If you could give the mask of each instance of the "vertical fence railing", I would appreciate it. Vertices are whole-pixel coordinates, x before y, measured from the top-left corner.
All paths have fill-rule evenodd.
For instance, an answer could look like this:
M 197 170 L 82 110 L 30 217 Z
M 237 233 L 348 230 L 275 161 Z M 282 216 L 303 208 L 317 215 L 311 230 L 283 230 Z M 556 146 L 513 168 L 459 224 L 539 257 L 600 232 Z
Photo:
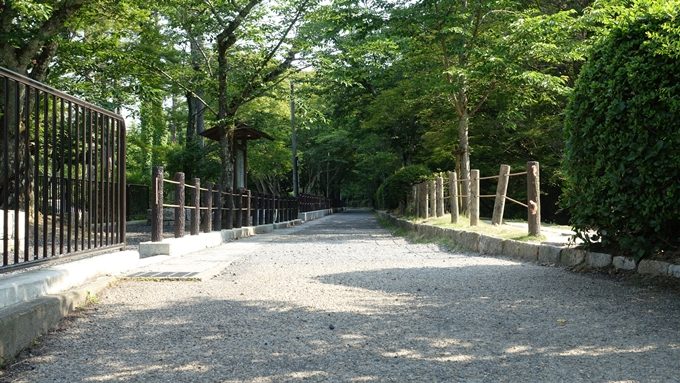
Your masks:
M 57 257 L 106 249 L 123 248 L 125 244 L 126 193 L 125 184 L 125 123 L 119 115 L 83 101 L 28 78 L 0 68 L 0 192 L 0 253 L 2 257 L 1 271 Z
M 539 162 L 532 161 L 527 163 L 527 171 L 511 173 L 509 165 L 501 165 L 499 175 L 481 177 L 478 169 L 472 169 L 468 179 L 458 179 L 456 172 L 447 172 L 447 179 L 448 197 L 444 192 L 444 179 L 440 174 L 433 179 L 413 185 L 412 190 L 406 204 L 414 215 L 420 218 L 440 217 L 444 215 L 444 201 L 448 199 L 448 205 L 452 223 L 458 223 L 462 200 L 468 200 L 469 226 L 475 226 L 479 224 L 480 198 L 495 198 L 492 219 L 492 224 L 497 225 L 502 224 L 506 200 L 522 206 L 527 209 L 528 234 L 534 236 L 540 235 L 541 227 L 540 218 L 540 191 Z M 507 192 L 509 179 L 514 176 L 527 176 L 527 202 L 523 203 L 508 196 Z M 480 184 L 481 180 L 497 180 L 496 194 L 490 195 L 480 195 Z M 462 182 L 470 182 L 470 195 L 462 195 L 458 194 L 459 186 Z
M 188 225 L 190 234 L 196 235 L 200 232 L 217 231 L 223 229 L 240 228 L 246 226 L 270 224 L 295 220 L 303 212 L 340 207 L 340 203 L 328 198 L 304 194 L 298 197 L 272 195 L 254 192 L 246 189 L 231 191 L 220 186 L 207 183 L 205 187 L 201 187 L 201 180 L 196 177 L 191 185 L 185 184 L 185 173 L 176 173 L 172 180 L 164 178 L 163 167 L 157 166 L 153 169 L 151 186 L 152 192 L 151 220 L 152 230 L 151 240 L 155 242 L 163 240 L 164 226 L 172 224 L 174 237 L 184 237 Z

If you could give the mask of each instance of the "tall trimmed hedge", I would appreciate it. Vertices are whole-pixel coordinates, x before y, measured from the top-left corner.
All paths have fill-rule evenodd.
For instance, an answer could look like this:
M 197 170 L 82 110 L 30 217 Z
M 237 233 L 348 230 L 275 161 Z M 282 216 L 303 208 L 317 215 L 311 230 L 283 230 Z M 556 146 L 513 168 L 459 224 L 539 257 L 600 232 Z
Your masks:
M 573 226 L 578 235 L 592 245 L 598 239 L 602 246 L 640 257 L 664 250 L 677 250 L 680 246 L 680 50 L 665 42 L 680 40 L 680 2 L 670 0 L 666 2 L 650 2 L 624 13 L 604 40 L 597 44 L 579 76 L 566 116 L 567 143 L 564 163 L 565 185 L 563 204 L 570 212 Z
M 387 178 L 380 186 L 376 193 L 376 197 L 379 207 L 392 210 L 400 206 L 405 206 L 408 194 L 411 192 L 411 186 L 425 180 L 433 174 L 428 168 L 422 165 L 410 165 L 401 168 L 392 175 Z

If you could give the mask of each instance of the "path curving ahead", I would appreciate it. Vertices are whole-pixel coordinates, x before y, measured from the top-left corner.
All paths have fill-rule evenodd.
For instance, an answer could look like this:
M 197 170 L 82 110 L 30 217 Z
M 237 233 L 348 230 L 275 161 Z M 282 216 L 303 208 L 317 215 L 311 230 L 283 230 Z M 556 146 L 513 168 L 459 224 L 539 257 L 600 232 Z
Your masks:
M 354 211 L 311 222 L 296 230 L 237 241 L 242 255 L 218 276 L 205 282 L 156 282 L 124 281 L 107 290 L 99 303 L 66 321 L 61 329 L 44 338 L 31 355 L 0 375 L 0 381 L 35 382 L 494 382 L 666 382 L 680 381 L 680 297 L 677 292 L 614 281 L 602 276 L 587 275 L 495 258 L 449 253 L 431 244 L 410 244 L 380 228 L 370 212 Z

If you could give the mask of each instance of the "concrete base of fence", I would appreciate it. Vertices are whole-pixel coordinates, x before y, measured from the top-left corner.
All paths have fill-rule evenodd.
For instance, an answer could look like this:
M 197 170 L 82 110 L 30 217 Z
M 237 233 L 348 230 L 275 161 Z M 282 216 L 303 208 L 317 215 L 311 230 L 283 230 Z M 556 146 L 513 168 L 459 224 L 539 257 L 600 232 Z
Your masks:
M 141 265 L 137 251 L 119 251 L 28 271 L 23 271 L 3 275 L 0 279 L 0 366 L 10 362 L 19 351 L 31 345 L 35 338 L 45 333 L 59 322 L 64 316 L 75 308 L 87 302 L 88 297 L 95 295 L 109 283 L 114 277 Z
M 333 214 L 333 209 L 324 209 L 320 210 L 306 212 L 300 212 L 298 218 L 304 222 L 321 218 L 331 214 Z
M 287 228 L 295 226 L 302 224 L 302 220 L 298 219 L 295 220 L 277 223 L 273 224 L 274 229 L 280 229 Z
M 450 239 L 461 249 L 488 255 L 497 255 L 545 265 L 557 265 L 570 268 L 589 269 L 606 269 L 611 268 L 622 271 L 627 271 L 656 276 L 680 278 L 680 266 L 659 260 L 643 260 L 636 264 L 634 258 L 587 251 L 582 249 L 523 242 L 493 237 L 463 230 L 459 230 L 438 227 L 426 224 L 416 224 L 384 212 L 377 212 L 379 217 L 402 229 L 413 231 L 428 237 L 442 237 Z
M 41 296 L 58 293 L 84 283 L 88 280 L 101 275 L 114 275 L 122 273 L 136 266 L 139 258 L 136 251 L 119 251 L 110 253 L 30 271 L 18 272 L 14 274 L 4 275 L 0 280 L 0 310 L 19 303 L 29 301 Z
M 195 251 L 236 239 L 299 225 L 303 222 L 299 219 L 273 224 L 239 228 L 212 233 L 202 233 L 196 236 L 189 236 L 179 239 L 170 238 L 160 242 L 146 242 L 140 245 L 140 251 L 121 251 L 109 253 L 29 271 L 23 271 L 0 276 L 0 368 L 13 360 L 19 352 L 32 344 L 35 339 L 55 327 L 62 318 L 76 308 L 85 304 L 115 280 L 115 276 L 120 275 L 132 269 L 141 267 L 167 259 L 167 257 L 151 257 L 151 255 L 174 255 Z
M 42 296 L 31 301 L 12 306 L 0 312 L 0 366 L 5 366 L 12 361 L 19 352 L 33 343 L 34 339 L 44 334 L 57 325 L 62 318 L 77 308 L 86 304 L 110 284 L 115 279 L 112 277 L 101 277 L 84 285 L 61 293 Z
M 301 224 L 301 219 L 276 223 L 221 230 L 220 232 L 200 233 L 197 235 L 186 235 L 181 238 L 167 238 L 160 242 L 141 242 L 139 248 L 139 254 L 140 258 L 144 258 L 162 255 L 183 255 L 218 246 L 227 242 L 260 234 L 270 233 L 275 229 L 279 229 L 291 227 Z

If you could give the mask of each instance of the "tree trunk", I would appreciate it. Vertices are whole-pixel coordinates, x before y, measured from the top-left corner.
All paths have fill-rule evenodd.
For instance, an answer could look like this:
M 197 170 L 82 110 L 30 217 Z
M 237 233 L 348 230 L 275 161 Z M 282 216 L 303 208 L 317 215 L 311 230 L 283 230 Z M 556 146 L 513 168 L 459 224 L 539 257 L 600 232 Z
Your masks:
M 470 192 L 470 169 L 469 146 L 468 136 L 469 124 L 469 116 L 467 108 L 467 96 L 463 91 L 459 95 L 459 103 L 464 102 L 464 105 L 460 105 L 459 108 L 462 112 L 459 117 L 458 134 L 459 138 L 458 153 L 458 162 L 460 165 L 460 179 L 464 180 L 461 185 L 461 195 L 465 196 L 469 196 Z M 462 200 L 461 210 L 464 215 L 468 212 L 468 205 L 469 197 L 463 197 Z

